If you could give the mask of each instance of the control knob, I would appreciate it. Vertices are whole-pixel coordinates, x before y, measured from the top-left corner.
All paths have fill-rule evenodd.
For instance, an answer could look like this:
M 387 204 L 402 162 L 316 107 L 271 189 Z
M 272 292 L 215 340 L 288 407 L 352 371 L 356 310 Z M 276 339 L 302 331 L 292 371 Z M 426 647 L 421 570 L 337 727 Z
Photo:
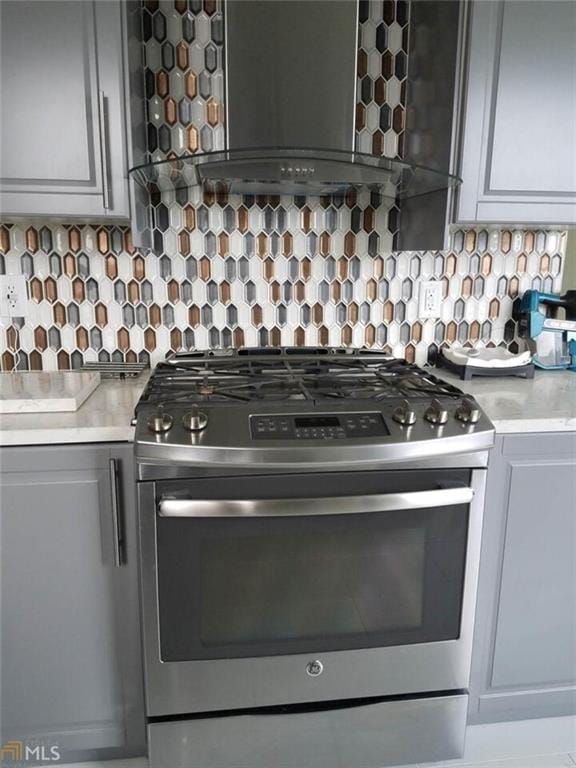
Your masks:
M 414 411 L 407 400 L 404 400 L 400 405 L 395 408 L 392 414 L 392 418 L 398 423 L 404 426 L 409 426 L 414 424 L 416 420 L 416 415 Z
M 480 417 L 480 410 L 472 397 L 464 397 L 455 412 L 455 416 L 459 421 L 470 424 L 474 424 L 478 422 Z
M 164 411 L 162 406 L 159 406 L 155 412 L 148 417 L 147 424 L 149 431 L 156 433 L 163 433 L 169 431 L 173 424 L 173 417 Z
M 182 418 L 182 422 L 185 429 L 192 432 L 198 432 L 204 430 L 206 427 L 208 422 L 208 418 L 206 414 L 199 410 L 197 406 L 193 406 Z
M 424 413 L 424 418 L 429 422 L 435 425 L 442 425 L 446 423 L 448 419 L 448 412 L 440 402 L 436 399 L 434 399 Z

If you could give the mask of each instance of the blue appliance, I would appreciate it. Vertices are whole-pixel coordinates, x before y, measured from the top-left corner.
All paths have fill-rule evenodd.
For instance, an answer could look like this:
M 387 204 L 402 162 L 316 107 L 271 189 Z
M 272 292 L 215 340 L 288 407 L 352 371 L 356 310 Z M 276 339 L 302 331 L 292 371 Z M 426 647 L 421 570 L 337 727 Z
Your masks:
M 576 371 L 576 290 L 569 291 L 562 295 L 546 293 L 530 289 L 522 297 L 519 308 L 520 334 L 527 338 L 533 355 L 533 362 L 539 368 L 549 370 L 565 369 Z

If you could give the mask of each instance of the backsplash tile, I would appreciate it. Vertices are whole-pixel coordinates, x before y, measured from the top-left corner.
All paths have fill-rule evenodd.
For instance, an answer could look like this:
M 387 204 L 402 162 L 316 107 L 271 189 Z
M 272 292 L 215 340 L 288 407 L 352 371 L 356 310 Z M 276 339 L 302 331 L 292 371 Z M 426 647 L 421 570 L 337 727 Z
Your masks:
M 246 345 L 346 345 L 382 348 L 422 364 L 441 344 L 504 345 L 515 348 L 517 328 L 511 317 L 514 299 L 529 287 L 560 290 L 565 233 L 537 231 L 459 230 L 452 235 L 452 248 L 444 252 L 391 252 L 399 209 L 367 193 L 318 200 L 168 193 L 154 201 L 153 215 L 155 254 L 142 253 L 133 247 L 129 229 L 115 226 L 7 223 L 0 226 L 0 273 L 26 273 L 29 288 L 28 315 L 0 331 L 0 370 L 74 368 L 89 360 L 159 361 L 171 350 Z M 218 0 L 144 0 L 143 15 L 149 154 L 153 160 L 225 147 L 222 3 Z M 409 4 L 403 0 L 361 1 L 359 19 L 357 150 L 402 156 Z M 440 321 L 418 320 L 418 282 L 422 279 L 441 279 L 445 295 Z

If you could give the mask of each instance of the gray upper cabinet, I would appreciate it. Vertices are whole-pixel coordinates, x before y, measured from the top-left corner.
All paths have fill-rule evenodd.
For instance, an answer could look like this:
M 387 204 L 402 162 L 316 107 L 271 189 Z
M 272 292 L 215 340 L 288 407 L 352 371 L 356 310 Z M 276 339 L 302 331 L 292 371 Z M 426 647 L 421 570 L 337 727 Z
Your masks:
M 0 81 L 2 105 L 0 121 L 0 209 L 4 216 L 56 216 L 61 218 L 106 219 L 128 219 L 130 215 L 129 187 L 127 173 L 131 158 L 130 117 L 127 108 L 127 27 L 126 6 L 117 0 L 76 2 L 72 0 L 4 0 L 0 5 Z
M 472 668 L 470 722 L 479 723 L 576 714 L 576 452 L 576 433 L 498 437 L 491 459 L 488 478 Z
M 15 739 L 58 747 L 66 762 L 92 757 L 145 753 L 145 735 L 139 621 L 136 508 L 131 444 L 1 449 L 1 482 L 0 529 L 2 546 L 1 569 L 2 594 L 0 624 L 2 682 L 1 699 L 2 742 Z
M 576 223 L 576 22 L 576 3 L 553 0 L 504 0 L 485 2 L 478 0 L 471 5 L 467 51 L 467 72 L 465 77 L 461 127 L 462 131 L 459 172 L 464 181 L 456 196 L 455 221 L 460 222 L 559 225 Z

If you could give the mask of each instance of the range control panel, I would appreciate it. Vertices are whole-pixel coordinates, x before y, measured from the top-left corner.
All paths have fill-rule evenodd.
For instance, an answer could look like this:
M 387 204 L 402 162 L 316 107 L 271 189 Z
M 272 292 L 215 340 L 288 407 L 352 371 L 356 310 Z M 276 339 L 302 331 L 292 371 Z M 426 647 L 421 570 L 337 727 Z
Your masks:
M 330 440 L 386 436 L 390 434 L 380 412 L 368 413 L 325 414 L 311 415 L 259 415 L 250 417 L 252 439 L 273 440 Z

